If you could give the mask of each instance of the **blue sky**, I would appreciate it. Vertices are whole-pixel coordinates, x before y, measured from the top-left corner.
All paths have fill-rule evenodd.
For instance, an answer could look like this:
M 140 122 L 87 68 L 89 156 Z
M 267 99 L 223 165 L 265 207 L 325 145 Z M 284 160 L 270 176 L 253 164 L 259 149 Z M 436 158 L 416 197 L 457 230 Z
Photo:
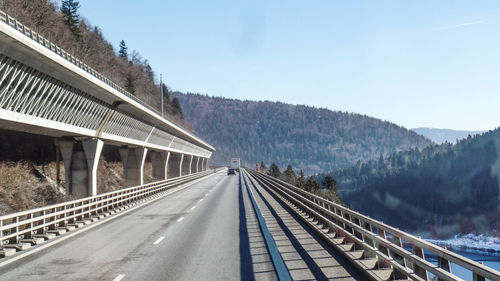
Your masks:
M 500 1 L 249 1 L 148 1 L 86 0 L 81 2 L 80 13 L 93 24 L 101 28 L 106 38 L 117 48 L 120 40 L 125 40 L 130 50 L 136 50 L 149 61 L 157 76 L 162 73 L 166 83 L 171 89 L 242 99 L 280 101 L 359 113 L 387 120 L 408 128 L 425 127 L 484 130 L 500 127 Z

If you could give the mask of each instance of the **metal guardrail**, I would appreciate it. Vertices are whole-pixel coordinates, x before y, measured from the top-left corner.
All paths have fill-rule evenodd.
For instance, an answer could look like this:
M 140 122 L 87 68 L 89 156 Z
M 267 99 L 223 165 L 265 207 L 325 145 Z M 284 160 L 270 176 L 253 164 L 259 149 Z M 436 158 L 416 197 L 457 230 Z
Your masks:
M 184 176 L 132 187 L 84 198 L 43 207 L 0 216 L 0 249 L 3 250 L 10 246 L 14 247 L 23 241 L 43 236 L 51 232 L 55 232 L 59 229 L 66 229 L 70 226 L 76 227 L 80 224 L 84 224 L 100 218 L 118 211 L 129 206 L 134 205 L 153 198 L 159 196 L 168 189 L 215 172 L 218 170 L 208 170 L 206 171 Z
M 470 271 L 474 281 L 492 280 L 496 281 L 500 280 L 500 272 L 448 250 L 366 216 L 316 195 L 277 179 L 252 170 L 246 170 L 263 185 L 276 192 L 289 202 L 324 226 L 335 232 L 338 236 L 343 238 L 343 243 L 350 243 L 355 245 L 350 249 L 363 251 L 363 258 L 376 258 L 378 265 L 384 265 L 392 269 L 399 277 L 403 276 L 412 280 L 430 280 L 429 272 L 439 280 L 463 280 L 452 273 L 450 263 L 454 263 Z M 437 266 L 426 259 L 425 255 L 429 253 L 437 256 Z M 411 245 L 411 251 L 407 250 L 403 245 Z M 352 256 L 346 256 L 352 260 Z
M 39 44 L 50 50 L 71 63 L 76 66 L 123 94 L 137 102 L 143 106 L 156 113 L 159 115 L 161 115 L 159 111 L 144 102 L 121 87 L 83 62 L 45 38 L 38 33 L 34 31 L 6 13 L 0 10 L 0 20 L 23 34 Z

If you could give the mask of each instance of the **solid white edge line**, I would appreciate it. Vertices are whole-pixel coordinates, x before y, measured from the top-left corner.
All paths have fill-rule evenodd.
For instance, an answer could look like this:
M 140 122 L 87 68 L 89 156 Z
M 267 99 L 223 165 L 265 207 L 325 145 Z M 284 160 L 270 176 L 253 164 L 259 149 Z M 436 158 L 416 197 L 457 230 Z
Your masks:
M 198 201 L 200 202 L 204 201 L 203 200 L 203 198 Z
M 82 228 L 69 233 L 59 237 L 52 241 L 45 241 L 43 245 L 37 246 L 32 250 L 27 250 L 26 252 L 22 252 L 0 263 L 0 268 L 25 257 L 33 254 L 49 247 L 57 244 L 66 240 L 67 239 L 79 234 L 83 233 L 100 225 L 104 223 L 108 222 L 128 213 L 135 210 L 135 209 L 149 205 L 151 203 L 182 190 L 201 181 L 206 179 L 211 176 L 215 175 L 218 173 L 213 173 L 198 179 L 191 182 L 186 183 L 184 187 L 179 186 L 178 189 L 174 190 L 159 197 L 152 199 L 141 204 L 122 211 L 111 216 L 104 220 L 101 220 L 86 226 Z
M 180 217 L 177 221 L 177 222 L 181 222 L 184 218 L 185 217 Z
M 166 237 L 162 236 L 160 237 L 152 244 L 157 245 L 160 243 L 161 243 L 161 241 Z
M 197 207 L 195 206 L 194 206 L 190 209 L 193 210 Z

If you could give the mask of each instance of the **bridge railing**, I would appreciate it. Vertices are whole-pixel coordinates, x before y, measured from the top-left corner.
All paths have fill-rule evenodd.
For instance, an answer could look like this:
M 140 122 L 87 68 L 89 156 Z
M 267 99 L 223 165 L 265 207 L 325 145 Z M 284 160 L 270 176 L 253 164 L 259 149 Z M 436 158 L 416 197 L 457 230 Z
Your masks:
M 23 24 L 14 18 L 10 16 L 6 13 L 0 10 L 0 21 L 10 26 L 20 32 L 40 45 L 50 50 L 61 57 L 108 85 L 123 94 L 137 102 L 143 106 L 156 113 L 160 116 L 160 112 L 156 109 L 147 104 L 118 85 L 86 64 L 80 60 L 56 45 L 45 38 L 38 33 Z
M 460 266 L 471 272 L 472 277 L 474 281 L 489 280 L 500 280 L 500 272 L 441 247 L 431 243 L 340 205 L 275 178 L 251 170 L 247 170 L 262 183 L 266 186 L 276 191 L 287 200 L 320 222 L 332 229 L 351 243 L 357 245 L 353 249 L 361 249 L 365 251 L 364 256 L 376 257 L 380 264 L 384 264 L 397 271 L 399 275 L 405 276 L 413 280 L 430 280 L 429 272 L 439 280 L 463 280 L 451 272 L 450 262 Z M 437 257 L 437 266 L 425 258 L 430 253 Z
M 26 239 L 32 239 L 38 235 L 42 236 L 51 231 L 56 231 L 60 228 L 65 228 L 73 224 L 83 223 L 87 220 L 93 220 L 111 212 L 117 211 L 126 206 L 138 203 L 158 195 L 164 192 L 168 189 L 178 185 L 214 172 L 210 170 L 138 186 L 118 190 L 90 197 L 61 203 L 39 208 L 19 212 L 2 216 L 0 216 L 0 248 L 3 249 L 7 244 L 16 245 Z

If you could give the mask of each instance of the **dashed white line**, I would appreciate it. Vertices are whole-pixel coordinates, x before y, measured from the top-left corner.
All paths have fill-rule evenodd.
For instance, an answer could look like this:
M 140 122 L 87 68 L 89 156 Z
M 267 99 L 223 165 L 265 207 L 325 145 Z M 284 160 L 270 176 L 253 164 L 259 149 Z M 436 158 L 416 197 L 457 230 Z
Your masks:
M 152 244 L 157 245 L 160 243 L 161 243 L 161 241 L 166 237 L 162 236 L 160 237 Z
M 208 195 L 208 194 L 209 193 L 205 194 L 205 197 L 209 196 Z
M 181 222 L 184 218 L 185 217 L 180 217 L 177 221 L 177 222 Z
M 203 198 L 198 201 L 200 202 L 204 201 L 203 200 Z
M 125 276 L 125 274 L 121 274 L 119 275 L 112 280 L 114 281 L 118 281 L 122 280 Z
M 197 207 L 195 206 L 194 206 L 190 209 L 193 210 Z

